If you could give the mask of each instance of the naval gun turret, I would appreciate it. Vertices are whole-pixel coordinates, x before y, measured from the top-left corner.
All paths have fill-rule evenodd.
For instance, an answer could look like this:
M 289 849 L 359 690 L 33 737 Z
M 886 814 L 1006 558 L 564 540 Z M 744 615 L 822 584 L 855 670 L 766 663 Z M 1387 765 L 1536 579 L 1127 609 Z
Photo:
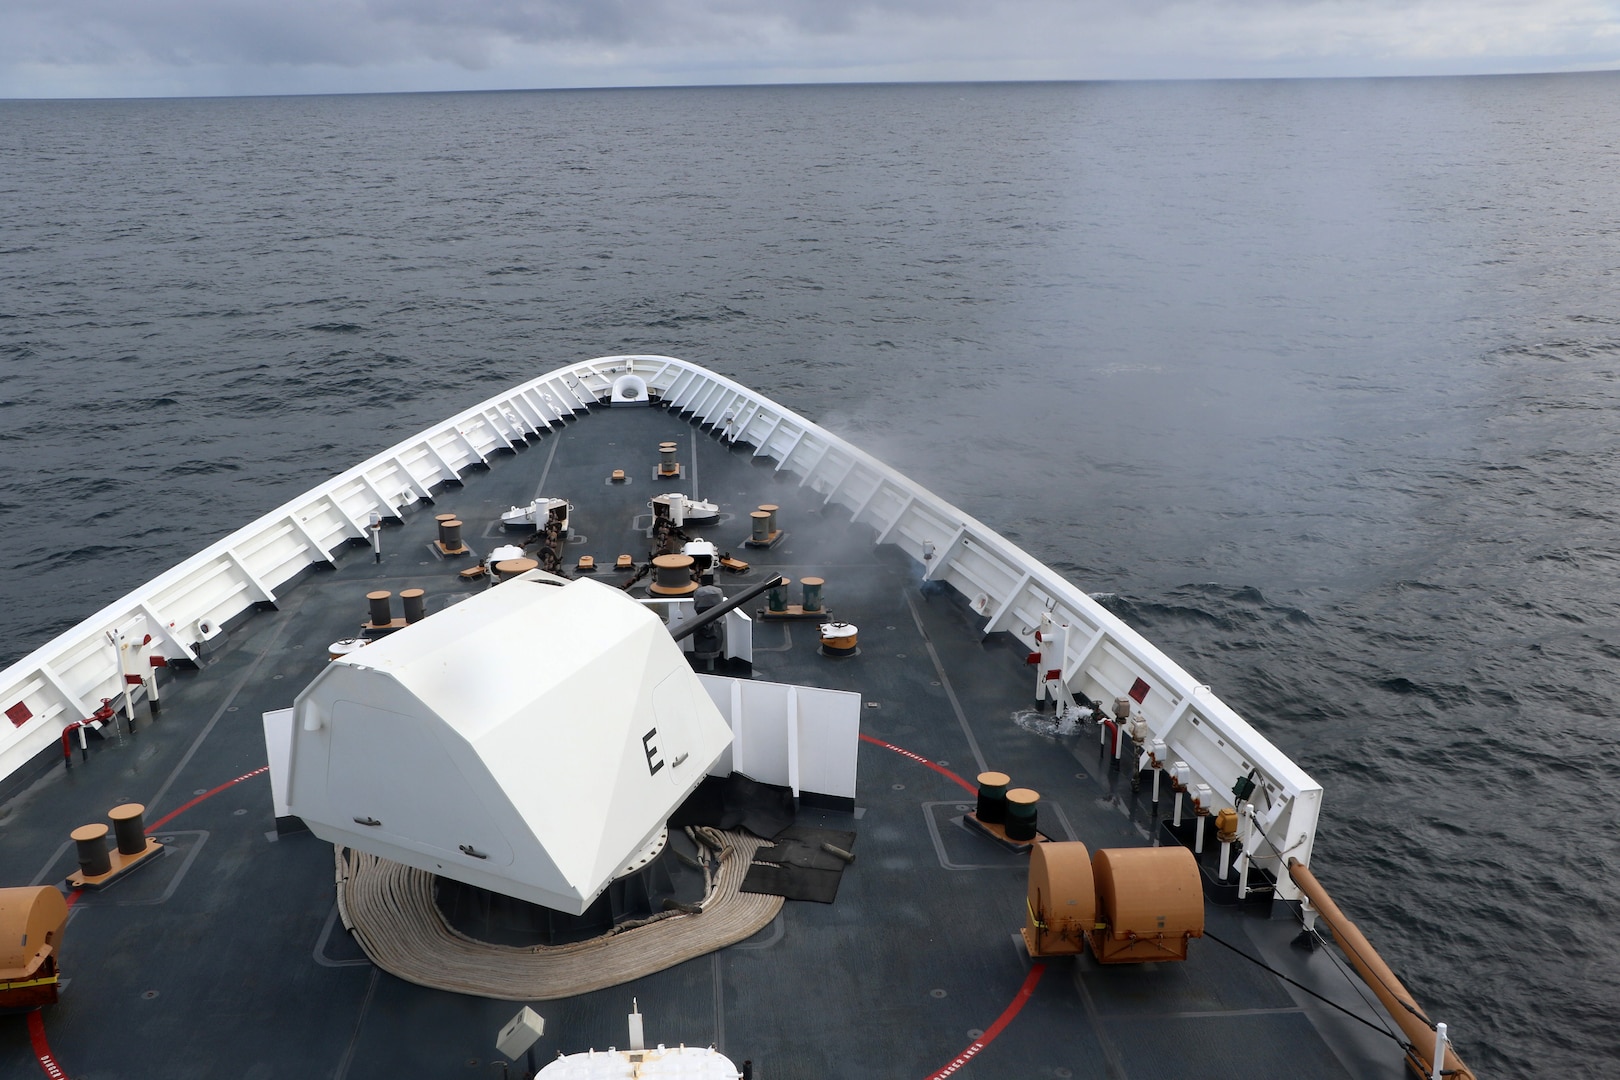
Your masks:
M 286 789 L 287 808 L 326 841 L 571 915 L 581 915 L 624 870 L 646 860 L 663 845 L 667 820 L 732 744 L 731 731 L 659 617 L 617 589 L 532 571 L 330 663 L 297 698 Z

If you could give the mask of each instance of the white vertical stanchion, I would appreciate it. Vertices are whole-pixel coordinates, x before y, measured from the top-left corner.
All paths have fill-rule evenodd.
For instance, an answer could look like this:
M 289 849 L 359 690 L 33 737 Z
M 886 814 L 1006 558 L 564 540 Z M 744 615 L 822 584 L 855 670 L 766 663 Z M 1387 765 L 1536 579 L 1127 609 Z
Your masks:
M 1254 810 L 1252 804 L 1245 801 L 1240 807 L 1240 818 L 1241 830 L 1239 839 L 1241 850 L 1238 860 L 1239 876 L 1237 895 L 1239 901 L 1246 899 L 1248 887 L 1248 877 L 1251 855 Z

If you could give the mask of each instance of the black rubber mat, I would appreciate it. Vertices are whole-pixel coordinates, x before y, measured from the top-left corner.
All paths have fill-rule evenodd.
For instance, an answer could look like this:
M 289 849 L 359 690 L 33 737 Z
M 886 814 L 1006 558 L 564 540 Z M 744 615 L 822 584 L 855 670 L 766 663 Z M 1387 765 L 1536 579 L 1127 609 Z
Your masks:
M 708 776 L 670 819 L 669 824 L 675 828 L 700 825 L 723 829 L 743 828 L 763 839 L 772 839 L 793 824 L 795 814 L 791 791 L 787 788 L 761 783 L 734 773 L 726 778 Z
M 830 904 L 835 900 L 846 861 L 822 845 L 827 845 L 852 853 L 856 834 L 848 831 L 793 826 L 782 831 L 773 846 L 759 850 L 742 886 L 742 891 L 782 896 L 787 899 L 811 901 Z

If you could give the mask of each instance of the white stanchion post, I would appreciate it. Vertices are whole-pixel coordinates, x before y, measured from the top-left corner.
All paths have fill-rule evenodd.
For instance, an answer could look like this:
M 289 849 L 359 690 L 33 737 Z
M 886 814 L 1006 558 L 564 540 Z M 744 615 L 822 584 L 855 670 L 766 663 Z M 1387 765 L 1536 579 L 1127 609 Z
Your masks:
M 1160 799 L 1160 778 L 1164 768 L 1164 762 L 1167 756 L 1167 748 L 1164 741 L 1155 739 L 1150 746 L 1154 770 L 1152 802 L 1156 807 Z
M 1237 895 L 1239 901 L 1246 899 L 1248 887 L 1248 876 L 1251 859 L 1251 851 L 1253 831 L 1253 818 L 1254 810 L 1252 805 L 1246 801 L 1240 805 L 1240 832 L 1239 841 L 1242 849 L 1238 859 L 1239 877 Z
M 1437 1023 L 1436 1028 L 1436 1038 L 1432 1061 L 1431 1080 L 1442 1080 L 1442 1074 L 1446 1048 L 1448 1044 L 1446 1023 Z
M 1197 829 L 1194 851 L 1196 855 L 1202 855 L 1205 829 L 1205 824 L 1209 815 L 1206 809 L 1212 801 L 1212 790 L 1207 784 L 1198 784 L 1194 790 L 1194 801 L 1197 814 Z
M 119 682 L 124 702 L 124 711 L 131 735 L 135 730 L 135 717 L 127 667 L 125 660 L 125 643 L 121 631 L 110 631 L 106 634 L 113 645 L 118 661 Z M 113 724 L 117 726 L 116 717 Z

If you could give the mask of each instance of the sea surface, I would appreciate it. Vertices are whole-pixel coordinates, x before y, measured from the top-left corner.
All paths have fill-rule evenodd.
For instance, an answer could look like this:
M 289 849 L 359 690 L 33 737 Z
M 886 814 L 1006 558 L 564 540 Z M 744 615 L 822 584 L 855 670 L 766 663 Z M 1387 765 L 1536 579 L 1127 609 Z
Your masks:
M 883 457 L 1097 593 L 1294 757 L 1327 788 L 1316 870 L 1482 1076 L 1613 1076 L 1620 1067 L 1620 738 L 1620 75 L 1226 83 L 872 86 L 0 103 L 0 662 L 8 663 L 179 560 L 337 471 L 462 407 L 565 361 L 626 351 L 677 354 L 743 380 Z

